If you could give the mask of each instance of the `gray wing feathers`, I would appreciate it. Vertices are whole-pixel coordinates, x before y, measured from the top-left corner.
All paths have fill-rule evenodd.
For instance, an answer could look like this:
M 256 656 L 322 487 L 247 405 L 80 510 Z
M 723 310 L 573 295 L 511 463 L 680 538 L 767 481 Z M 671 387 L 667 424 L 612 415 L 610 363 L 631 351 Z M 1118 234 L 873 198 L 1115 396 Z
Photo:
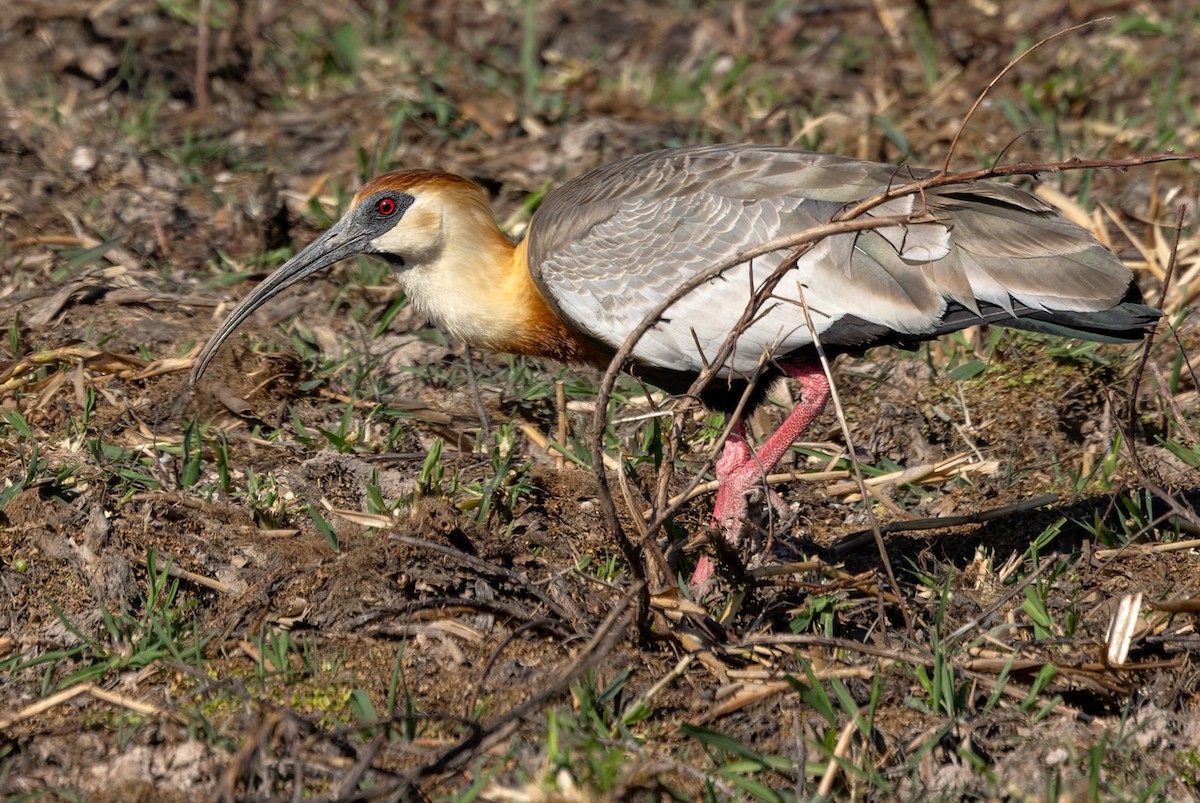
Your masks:
M 597 340 L 618 348 L 649 311 L 689 278 L 758 245 L 825 224 L 846 205 L 931 173 L 781 148 L 754 146 L 708 146 L 643 155 L 607 165 L 551 194 L 530 224 L 530 267 L 535 281 L 562 318 Z M 722 373 L 749 374 L 765 352 L 782 355 L 812 344 L 800 304 L 801 289 L 819 333 L 827 332 L 845 317 L 918 337 L 936 332 L 951 301 L 978 314 L 981 301 L 1011 311 L 1017 305 L 1036 310 L 1084 312 L 1110 308 L 1126 294 L 1131 274 L 1087 233 L 1029 194 L 1006 184 L 984 183 L 948 187 L 890 201 L 872 212 L 879 216 L 907 214 L 924 198 L 935 221 L 828 237 L 810 250 L 776 288 L 773 298 L 737 342 L 737 349 Z M 742 315 L 753 291 L 787 255 L 781 251 L 738 266 L 683 297 L 639 344 L 635 357 L 674 370 L 700 370 Z

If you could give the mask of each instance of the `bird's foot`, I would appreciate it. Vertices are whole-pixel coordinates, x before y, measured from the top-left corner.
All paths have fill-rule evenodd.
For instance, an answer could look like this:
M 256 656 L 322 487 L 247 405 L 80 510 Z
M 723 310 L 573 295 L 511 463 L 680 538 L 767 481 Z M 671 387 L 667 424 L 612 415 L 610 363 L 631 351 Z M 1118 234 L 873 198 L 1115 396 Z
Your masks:
M 750 528 L 749 518 L 751 506 L 757 506 L 765 499 L 779 517 L 786 517 L 791 512 L 781 496 L 765 484 L 764 467 L 744 440 L 735 440 L 731 438 L 726 444 L 723 454 L 716 464 L 715 471 L 719 484 L 713 510 L 712 525 L 720 531 L 727 541 L 736 546 Z
M 751 517 L 751 511 L 758 508 L 765 499 L 780 518 L 790 515 L 790 510 L 782 498 L 765 484 L 762 467 L 753 451 L 743 439 L 731 437 L 715 467 L 715 473 L 719 483 L 712 518 L 712 526 L 732 548 L 738 547 L 746 534 L 755 530 Z M 715 573 L 715 563 L 707 556 L 700 556 L 689 584 L 694 593 L 701 594 L 705 585 Z
M 750 496 L 757 494 L 755 501 L 765 498 L 782 517 L 789 512 L 781 498 L 766 486 L 765 478 L 823 408 L 830 397 L 829 381 L 820 365 L 813 363 L 782 363 L 783 370 L 799 382 L 801 399 L 777 431 L 766 440 L 756 453 L 746 443 L 744 422 L 737 420 L 733 425 L 721 456 L 715 464 L 715 471 L 719 486 L 714 506 L 713 525 L 735 547 L 749 528 Z M 698 561 L 690 586 L 698 598 L 716 569 L 711 559 L 705 556 Z

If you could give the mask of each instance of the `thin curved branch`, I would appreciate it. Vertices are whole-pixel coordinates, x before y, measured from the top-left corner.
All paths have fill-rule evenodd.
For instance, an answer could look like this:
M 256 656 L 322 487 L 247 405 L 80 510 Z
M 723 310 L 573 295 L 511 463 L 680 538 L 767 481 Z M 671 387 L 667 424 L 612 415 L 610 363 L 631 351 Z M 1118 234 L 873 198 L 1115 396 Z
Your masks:
M 1030 54 L 1044 45 L 1054 40 L 1087 27 L 1112 21 L 1115 17 L 1109 16 L 1084 22 L 1064 29 L 1035 43 L 1013 59 L 1001 70 L 997 73 L 978 96 L 963 119 L 950 144 L 941 170 L 942 174 L 949 172 L 951 160 L 963 133 L 978 108 L 994 86 L 1002 80 L 1012 68 Z

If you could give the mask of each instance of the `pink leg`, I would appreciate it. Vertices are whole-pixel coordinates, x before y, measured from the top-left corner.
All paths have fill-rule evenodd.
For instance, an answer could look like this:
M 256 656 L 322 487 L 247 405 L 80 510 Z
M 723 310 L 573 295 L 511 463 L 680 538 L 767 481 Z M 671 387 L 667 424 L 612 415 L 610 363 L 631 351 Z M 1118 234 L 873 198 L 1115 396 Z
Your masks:
M 755 454 L 745 440 L 745 429 L 742 420 L 736 423 L 715 466 L 715 472 L 719 485 L 713 511 L 713 526 L 718 527 L 730 542 L 736 544 L 744 532 L 748 517 L 748 496 L 776 466 L 786 452 L 824 408 L 830 396 L 829 381 L 818 363 L 794 363 L 781 366 L 787 374 L 797 380 L 800 386 L 800 401 L 776 432 L 767 439 Z M 697 592 L 712 576 L 715 566 L 707 556 L 701 556 L 690 582 L 692 589 Z M 772 493 L 767 489 L 768 499 Z

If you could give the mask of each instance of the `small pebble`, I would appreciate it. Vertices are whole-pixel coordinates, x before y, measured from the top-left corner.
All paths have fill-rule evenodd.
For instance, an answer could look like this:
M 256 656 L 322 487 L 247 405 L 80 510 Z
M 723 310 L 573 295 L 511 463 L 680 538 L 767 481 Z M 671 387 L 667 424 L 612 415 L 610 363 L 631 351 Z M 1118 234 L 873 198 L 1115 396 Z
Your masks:
M 95 168 L 99 161 L 96 149 L 86 146 L 78 146 L 72 150 L 70 157 L 70 164 L 73 170 L 78 174 L 85 175 L 91 173 Z
M 1044 763 L 1048 766 L 1057 766 L 1065 764 L 1069 757 L 1068 750 L 1064 747 L 1058 747 L 1047 754 L 1044 758 Z

